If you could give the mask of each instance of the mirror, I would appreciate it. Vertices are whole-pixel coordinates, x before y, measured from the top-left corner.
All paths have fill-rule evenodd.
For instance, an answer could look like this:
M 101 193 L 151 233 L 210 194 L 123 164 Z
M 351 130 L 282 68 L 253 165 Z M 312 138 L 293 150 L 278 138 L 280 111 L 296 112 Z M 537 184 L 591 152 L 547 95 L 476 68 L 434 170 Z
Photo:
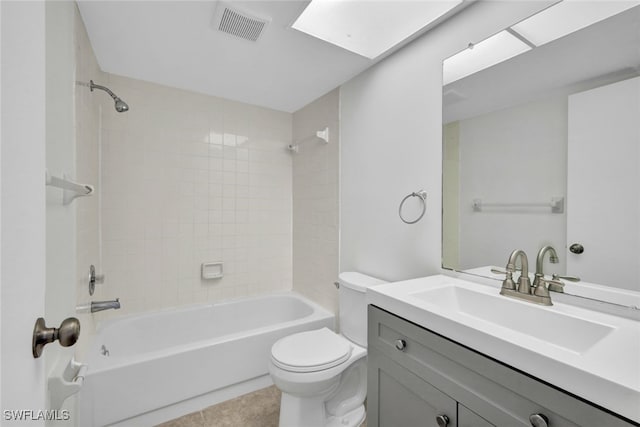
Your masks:
M 443 268 L 500 279 L 505 277 L 489 272 L 492 265 L 503 269 L 513 249 L 523 249 L 528 255 L 530 273 L 535 272 L 537 252 L 546 244 L 556 248 L 559 263 L 551 264 L 548 253 L 543 262 L 543 273 L 581 277 L 581 281 L 627 290 L 640 291 L 640 69 L 640 6 L 627 4 L 626 9 L 615 11 L 604 19 L 564 35 L 545 23 L 542 34 L 534 32 L 536 15 L 446 60 L 444 64 L 443 113 Z M 497 39 L 505 35 L 515 39 L 516 48 Z M 509 59 L 498 62 L 490 57 L 497 52 Z M 591 2 L 561 2 L 542 12 L 550 12 L 559 5 Z M 481 59 L 467 60 L 477 53 Z

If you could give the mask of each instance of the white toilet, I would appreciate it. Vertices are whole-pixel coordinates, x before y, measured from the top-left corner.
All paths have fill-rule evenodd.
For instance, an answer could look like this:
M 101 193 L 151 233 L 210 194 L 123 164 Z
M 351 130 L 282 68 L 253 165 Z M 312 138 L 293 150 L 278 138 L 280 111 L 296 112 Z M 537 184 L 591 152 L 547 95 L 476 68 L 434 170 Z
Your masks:
M 353 427 L 359 426 L 365 418 L 364 400 L 366 396 L 367 312 L 365 297 L 366 288 L 387 282 L 355 272 L 346 272 L 339 275 L 339 314 L 341 334 L 336 333 L 327 328 L 298 333 L 282 338 L 273 345 L 269 370 L 274 383 L 282 392 L 279 427 L 324 427 L 328 426 Z

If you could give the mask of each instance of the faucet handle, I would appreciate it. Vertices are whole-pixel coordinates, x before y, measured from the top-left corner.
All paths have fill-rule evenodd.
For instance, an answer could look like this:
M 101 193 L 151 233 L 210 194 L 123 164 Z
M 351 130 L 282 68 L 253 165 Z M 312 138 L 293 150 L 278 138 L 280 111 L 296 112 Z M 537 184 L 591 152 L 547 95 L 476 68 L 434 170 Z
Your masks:
M 491 270 L 490 271 L 495 274 L 507 274 L 508 272 L 508 271 L 495 268 L 491 268 Z M 514 270 L 512 273 L 517 271 L 520 272 L 523 270 L 520 268 L 514 268 Z
M 581 279 L 577 277 L 573 276 L 562 276 L 557 274 L 553 274 L 551 279 L 556 281 L 560 279 L 572 282 L 579 282 Z
M 493 268 L 492 267 L 491 272 L 495 274 L 505 274 L 506 276 L 502 283 L 502 289 L 515 290 L 515 284 L 512 278 L 512 272 L 508 270 L 506 271 L 501 270 Z
M 555 280 L 557 275 L 553 275 L 553 279 L 551 280 L 547 280 L 548 286 L 548 290 L 551 291 L 560 293 L 564 293 L 564 288 L 565 284 L 559 280 Z
M 547 287 L 550 286 L 550 280 L 547 280 L 543 278 L 545 277 L 540 277 L 537 285 L 533 290 L 533 294 L 537 296 L 550 298 L 549 297 L 549 290 L 551 290 Z
M 534 289 L 534 295 L 539 296 L 545 297 L 549 297 L 549 291 L 552 291 L 560 293 L 564 293 L 563 288 L 565 283 L 555 280 L 551 280 L 545 279 L 541 277 L 538 284 Z

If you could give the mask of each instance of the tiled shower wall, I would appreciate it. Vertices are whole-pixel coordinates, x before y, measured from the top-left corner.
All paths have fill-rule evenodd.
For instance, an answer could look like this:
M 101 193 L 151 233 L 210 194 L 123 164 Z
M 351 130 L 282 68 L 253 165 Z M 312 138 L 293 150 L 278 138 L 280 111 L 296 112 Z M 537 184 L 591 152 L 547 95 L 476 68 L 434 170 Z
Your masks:
M 90 299 L 99 300 L 102 296 L 102 289 L 98 287 L 93 297 L 88 296 L 88 278 L 89 266 L 93 263 L 100 272 L 99 227 L 99 152 L 100 106 L 104 96 L 110 99 L 106 94 L 91 92 L 87 85 L 91 79 L 98 84 L 105 80 L 104 74 L 99 68 L 78 9 L 74 4 L 75 14 L 74 25 L 75 59 L 75 145 L 76 180 L 79 182 L 93 185 L 96 191 L 93 196 L 77 198 L 73 203 L 76 208 L 76 293 L 77 304 L 86 304 Z M 94 327 L 93 316 L 86 313 L 75 314 L 81 322 L 83 330 L 77 345 L 78 352 L 82 354 L 90 341 Z
M 78 314 L 86 331 L 78 349 L 82 354 L 98 320 L 124 314 L 291 289 L 292 288 L 337 313 L 337 291 L 333 285 L 338 273 L 338 216 L 339 92 L 338 88 L 293 114 L 285 113 L 109 74 L 100 70 L 80 16 L 76 12 L 76 130 L 77 180 L 95 185 L 96 195 L 77 200 L 77 304 L 119 297 L 123 308 L 91 314 Z M 305 138 L 328 125 L 331 144 L 305 143 L 296 155 L 285 149 L 292 141 Z M 117 113 L 108 94 L 84 86 L 90 79 L 110 88 L 130 105 L 130 112 Z M 200 279 L 200 264 L 217 261 L 224 262 L 224 278 L 204 281 Z M 97 286 L 93 297 L 88 296 L 86 279 L 90 263 L 107 276 L 104 284 Z
M 291 141 L 292 118 L 290 114 L 162 86 L 105 73 L 105 84 L 130 105 L 130 112 L 116 113 L 109 97 L 103 105 L 102 142 L 102 263 L 106 279 L 101 296 L 108 298 L 120 297 L 122 308 L 119 312 L 109 311 L 103 314 L 109 316 L 179 305 L 233 298 L 292 288 L 292 191 L 291 154 L 286 148 Z M 201 262 L 224 262 L 224 278 L 201 280 Z
M 340 142 L 339 119 L 339 88 L 327 94 L 294 113 L 293 118 L 293 141 L 306 140 L 299 148 L 299 152 L 293 155 L 293 288 L 337 314 L 338 308 L 337 289 L 332 285 L 338 278 L 339 220 L 338 193 L 339 189 L 339 150 Z M 329 126 L 329 144 L 306 138 Z

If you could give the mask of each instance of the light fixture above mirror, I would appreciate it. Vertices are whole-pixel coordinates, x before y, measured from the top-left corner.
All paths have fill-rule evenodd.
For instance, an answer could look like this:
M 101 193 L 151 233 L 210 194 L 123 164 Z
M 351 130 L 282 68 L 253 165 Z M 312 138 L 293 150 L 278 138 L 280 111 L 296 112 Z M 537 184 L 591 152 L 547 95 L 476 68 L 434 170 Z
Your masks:
M 606 19 L 640 4 L 638 1 L 600 1 L 564 0 L 478 43 L 470 43 L 468 48 L 446 59 L 443 66 L 443 86 L 512 58 L 518 55 Z

